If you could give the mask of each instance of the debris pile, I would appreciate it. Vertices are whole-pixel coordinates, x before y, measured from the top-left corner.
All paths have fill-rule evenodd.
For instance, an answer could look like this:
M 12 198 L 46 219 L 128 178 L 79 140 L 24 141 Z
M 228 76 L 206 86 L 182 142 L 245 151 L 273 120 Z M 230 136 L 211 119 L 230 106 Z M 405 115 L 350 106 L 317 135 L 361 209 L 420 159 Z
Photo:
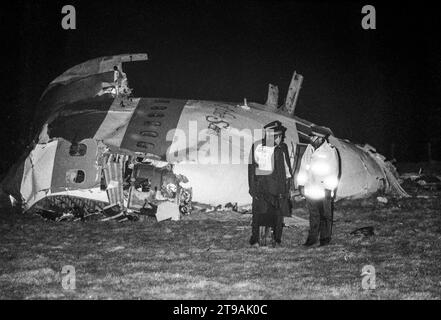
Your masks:
M 136 158 L 127 164 L 124 177 L 123 188 L 124 201 L 128 212 L 144 216 L 156 217 L 157 221 L 161 221 L 170 219 L 175 220 L 179 220 L 181 216 L 191 214 L 192 210 L 192 189 L 187 178 L 182 175 L 174 174 L 172 165 L 168 163 L 150 159 Z
M 152 217 L 159 221 L 171 219 L 176 221 L 180 219 L 182 215 L 189 215 L 192 211 L 192 189 L 187 178 L 173 173 L 173 166 L 168 163 L 150 159 L 143 156 L 136 156 L 113 153 L 105 149 L 102 154 L 97 160 L 97 164 L 101 169 L 101 179 L 100 192 L 107 195 L 108 202 L 104 202 L 66 194 L 46 197 L 37 203 L 31 211 L 37 213 L 45 219 L 59 222 L 64 221 L 85 221 L 89 220 L 110 221 L 143 221 L 147 217 Z
M 374 227 L 372 226 L 366 226 L 368 227 L 363 227 L 356 229 L 351 232 L 350 231 L 350 235 L 357 236 L 363 236 L 367 237 L 375 235 L 374 231 Z
M 223 205 L 222 204 L 215 206 L 199 203 L 193 203 L 192 207 L 193 207 L 194 212 L 202 213 L 215 212 L 236 212 L 240 214 L 244 214 L 251 213 L 251 205 L 252 204 L 239 206 L 237 202 L 233 203 L 229 202 L 227 204 Z
M 425 174 L 421 168 L 418 173 L 412 172 L 403 174 L 399 177 L 401 178 L 403 187 L 411 191 L 417 192 L 423 190 L 430 191 L 434 191 L 441 190 L 441 176 L 433 174 Z
M 76 221 L 89 221 L 98 219 L 101 215 L 101 213 L 97 211 L 98 212 L 90 212 L 78 206 L 74 206 L 74 207 L 61 210 L 58 208 L 47 209 L 41 208 L 35 209 L 35 213 L 47 220 L 58 222 L 67 221 L 65 222 Z

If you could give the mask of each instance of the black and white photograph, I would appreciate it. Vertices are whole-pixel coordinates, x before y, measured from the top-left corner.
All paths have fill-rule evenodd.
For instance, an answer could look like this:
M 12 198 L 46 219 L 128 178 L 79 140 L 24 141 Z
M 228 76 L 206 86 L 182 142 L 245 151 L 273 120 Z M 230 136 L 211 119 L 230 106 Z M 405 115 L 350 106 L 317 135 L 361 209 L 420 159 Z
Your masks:
M 168 303 L 158 312 L 165 318 L 210 318 L 272 317 L 276 301 L 321 300 L 441 300 L 441 16 L 435 4 L 423 2 L 336 1 L 192 0 L 185 1 L 19 0 L 0 9 L 3 27 L 2 68 L 0 187 L 0 300 L 160 300 Z

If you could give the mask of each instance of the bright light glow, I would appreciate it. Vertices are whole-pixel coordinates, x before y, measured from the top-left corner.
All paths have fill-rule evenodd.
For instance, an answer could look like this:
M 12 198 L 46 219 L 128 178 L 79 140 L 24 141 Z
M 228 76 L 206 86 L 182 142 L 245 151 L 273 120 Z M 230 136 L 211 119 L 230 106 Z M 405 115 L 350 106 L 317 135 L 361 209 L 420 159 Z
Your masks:
M 333 176 L 329 176 L 324 179 L 324 185 L 326 189 L 333 190 L 338 186 L 338 181 L 337 177 Z
M 14 207 L 15 206 L 17 202 L 15 198 L 11 195 L 9 195 L 9 198 L 12 206 Z
M 310 199 L 316 200 L 323 199 L 325 196 L 325 192 L 323 188 L 319 186 L 307 186 L 309 187 L 305 187 L 305 196 Z
M 321 161 L 317 161 L 312 164 L 311 167 L 312 172 L 317 175 L 325 175 L 329 173 L 330 169 L 329 165 L 326 163 Z
M 304 186 L 307 181 L 307 177 L 306 173 L 302 171 L 303 172 L 299 172 L 297 176 L 297 185 L 301 185 Z

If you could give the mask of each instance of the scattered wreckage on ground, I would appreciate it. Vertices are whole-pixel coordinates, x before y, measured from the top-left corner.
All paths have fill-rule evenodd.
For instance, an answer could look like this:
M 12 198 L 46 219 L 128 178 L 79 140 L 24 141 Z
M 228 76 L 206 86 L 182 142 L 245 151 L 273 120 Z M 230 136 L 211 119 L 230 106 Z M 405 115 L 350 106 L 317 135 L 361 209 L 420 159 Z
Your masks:
M 236 210 L 249 206 L 251 198 L 248 192 L 247 161 L 232 162 L 221 159 L 230 159 L 231 153 L 238 155 L 240 159 L 248 159 L 250 147 L 241 141 L 248 139 L 252 143 L 260 138 L 251 134 L 271 121 L 279 120 L 287 127 L 286 140 L 291 157 L 292 167 L 298 170 L 299 160 L 306 147 L 308 135 L 313 131 L 330 133 L 330 142 L 338 148 L 341 160 L 341 176 L 336 198 L 362 198 L 380 192 L 403 196 L 408 196 L 398 183 L 395 168 L 370 145 L 360 146 L 334 136 L 331 130 L 294 116 L 294 110 L 303 77 L 295 72 L 284 105 L 278 107 L 278 88 L 270 84 L 267 104 L 249 103 L 238 104 L 225 102 L 134 97 L 129 87 L 130 73 L 128 78 L 122 71 L 125 63 L 147 60 L 147 54 L 125 54 L 94 59 L 73 67 L 52 81 L 42 95 L 38 104 L 39 119 L 35 121 L 41 129 L 32 145 L 2 181 L 2 188 L 16 205 L 27 211 L 64 212 L 55 219 L 70 215 L 82 220 L 95 212 L 105 213 L 110 217 L 129 219 L 131 212 L 156 216 L 158 220 L 177 219 L 184 214 L 189 214 L 196 203 L 225 208 L 227 204 Z M 114 79 L 114 66 L 124 74 L 123 88 L 116 94 Z M 296 187 L 293 182 L 292 189 L 294 196 Z

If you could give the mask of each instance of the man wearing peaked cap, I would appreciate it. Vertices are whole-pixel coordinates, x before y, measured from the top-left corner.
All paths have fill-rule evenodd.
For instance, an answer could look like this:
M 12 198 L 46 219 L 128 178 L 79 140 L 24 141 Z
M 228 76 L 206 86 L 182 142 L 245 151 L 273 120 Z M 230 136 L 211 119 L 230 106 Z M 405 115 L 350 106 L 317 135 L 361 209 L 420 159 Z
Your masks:
M 285 137 L 286 128 L 282 125 L 280 121 L 274 121 L 264 126 L 264 139 L 253 144 L 250 154 L 250 161 L 248 166 L 249 192 L 253 199 L 252 206 L 252 233 L 249 244 L 253 245 L 259 242 L 259 226 L 272 227 L 273 231 L 272 241 L 274 247 L 281 244 L 283 224 L 283 216 L 290 216 L 290 211 L 289 190 L 292 173 L 287 145 L 283 142 Z
M 340 175 L 340 158 L 337 149 L 328 142 L 328 133 L 313 131 L 310 135 L 310 143 L 307 147 L 302 157 L 298 174 L 296 179 L 301 194 L 306 197 L 306 202 L 309 213 L 310 228 L 308 237 L 304 245 L 308 247 L 314 245 L 320 238 L 320 246 L 328 245 L 331 240 L 333 217 L 333 207 L 335 195 L 338 186 Z
M 283 126 L 280 121 L 276 120 L 276 121 L 271 122 L 264 126 L 265 133 L 271 135 L 278 135 L 280 134 L 285 135 L 286 129 L 287 128 Z

